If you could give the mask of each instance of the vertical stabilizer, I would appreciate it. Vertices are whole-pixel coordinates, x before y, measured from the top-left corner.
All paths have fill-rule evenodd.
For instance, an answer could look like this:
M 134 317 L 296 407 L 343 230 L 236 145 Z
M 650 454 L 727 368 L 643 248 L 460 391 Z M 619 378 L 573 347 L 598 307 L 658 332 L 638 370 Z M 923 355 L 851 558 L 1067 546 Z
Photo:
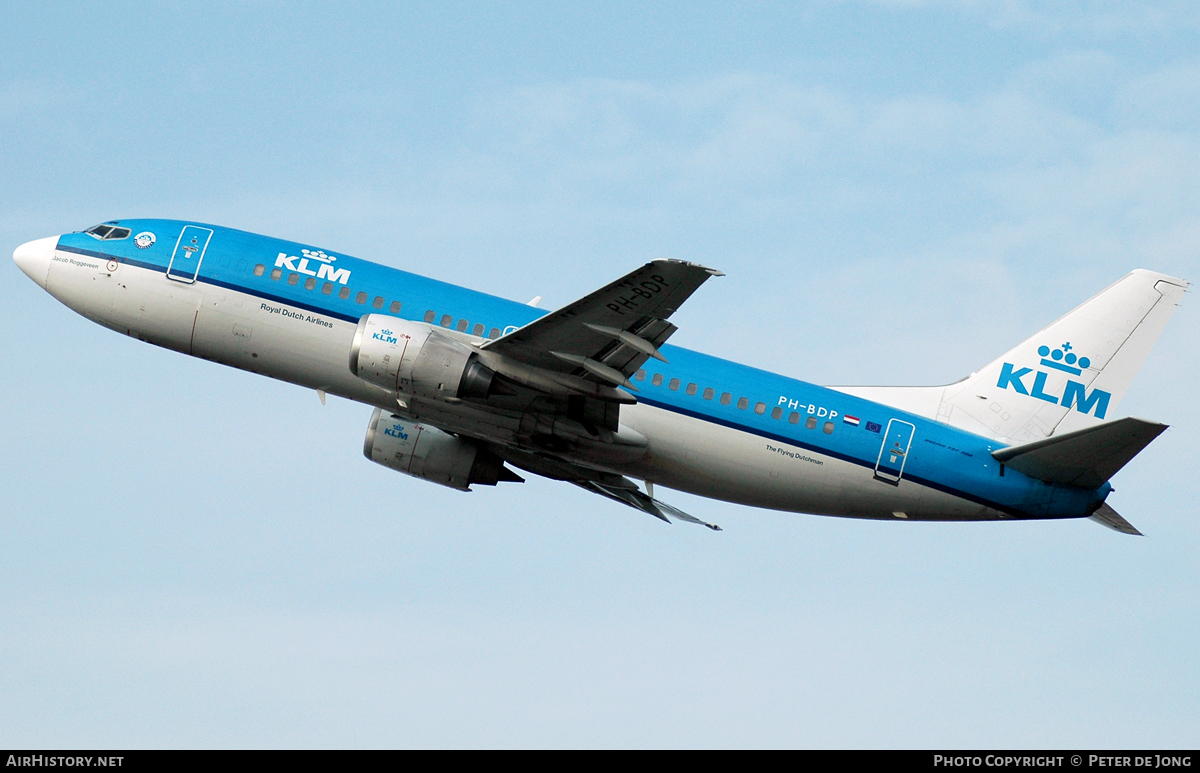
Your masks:
M 943 387 L 832 387 L 843 392 L 896 407 L 1010 444 L 1022 444 L 1089 427 L 1115 416 L 1117 406 L 1190 283 L 1148 270 L 1135 270 L 994 361 L 959 382 Z
M 1188 283 L 1159 273 L 1137 269 L 963 381 L 945 387 L 937 418 L 959 428 L 1016 443 L 1026 443 L 1062 432 L 1088 427 L 1114 416 L 1115 409 L 1183 295 Z

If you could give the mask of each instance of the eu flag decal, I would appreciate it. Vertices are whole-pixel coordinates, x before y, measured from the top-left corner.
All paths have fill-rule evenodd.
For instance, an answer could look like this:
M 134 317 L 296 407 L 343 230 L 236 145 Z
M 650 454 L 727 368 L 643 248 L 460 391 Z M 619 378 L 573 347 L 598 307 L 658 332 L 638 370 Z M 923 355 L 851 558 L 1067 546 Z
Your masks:
M 876 432 L 876 433 L 880 432 L 882 428 L 880 424 L 873 422 L 866 422 L 866 429 L 869 431 Z

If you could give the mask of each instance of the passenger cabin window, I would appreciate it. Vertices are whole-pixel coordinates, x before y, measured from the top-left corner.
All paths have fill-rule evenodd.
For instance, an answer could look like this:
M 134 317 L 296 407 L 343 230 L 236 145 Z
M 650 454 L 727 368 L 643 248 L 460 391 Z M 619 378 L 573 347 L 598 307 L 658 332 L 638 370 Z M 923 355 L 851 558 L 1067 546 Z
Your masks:
M 366 292 L 361 291 L 356 295 L 355 302 L 358 304 L 364 304 L 366 301 L 368 296 Z
M 441 326 L 448 329 L 451 325 L 453 320 L 451 315 L 446 314 L 442 316 L 440 323 Z
M 678 378 L 672 378 L 668 384 L 668 388 L 673 391 L 677 391 L 679 387 L 681 382 Z
M 706 388 L 703 393 L 702 396 L 704 400 L 711 400 L 716 392 L 711 388 Z
M 380 309 L 384 306 L 385 300 L 382 296 L 375 296 L 372 306 L 376 309 Z
M 732 395 L 727 392 L 721 394 L 720 403 L 723 405 L 729 405 L 732 399 Z
M 316 285 L 316 278 L 310 277 L 305 280 L 304 288 L 308 290 L 313 290 Z
M 402 306 L 401 302 L 397 301 L 393 301 L 389 308 L 390 313 L 394 314 L 399 312 Z
M 828 435 L 833 433 L 835 426 L 832 421 L 827 421 L 823 426 L 823 432 Z
M 128 238 L 131 233 L 131 229 L 101 224 L 88 229 L 85 233 L 99 240 L 118 240 Z
M 326 295 L 331 295 L 334 287 L 333 283 L 327 282 L 322 286 L 322 293 Z
M 488 338 L 493 340 L 499 338 L 501 335 L 501 331 L 497 328 L 493 328 L 489 331 Z
M 659 386 L 662 384 L 663 378 L 662 374 L 656 373 L 652 378 L 651 382 L 653 386 Z
M 817 424 L 817 419 L 811 415 L 806 421 L 805 425 L 807 429 L 811 430 L 816 428 Z
M 483 337 L 485 329 L 484 325 L 478 322 L 474 327 L 472 331 L 472 335 L 479 337 Z
M 253 272 L 255 276 L 261 277 L 265 272 L 265 264 L 257 264 L 254 268 Z
M 790 412 L 788 419 L 789 423 L 794 424 L 798 424 L 801 415 L 797 412 Z
M 773 419 L 777 420 L 781 418 L 783 412 L 781 407 L 775 407 L 772 411 L 771 415 Z
M 350 288 L 343 286 L 339 291 L 338 296 L 340 299 L 345 300 L 349 298 L 351 293 Z
M 695 395 L 697 390 L 697 384 L 693 383 L 689 383 L 686 388 L 686 394 L 691 395 Z
M 423 318 L 426 323 L 433 323 L 435 319 L 435 312 L 432 310 L 427 310 Z
M 761 415 L 765 413 L 766 407 L 765 403 L 761 402 L 757 402 L 755 406 L 754 411 L 756 414 Z
M 739 410 L 743 410 L 747 408 L 749 404 L 748 399 L 744 397 L 740 397 L 737 403 L 737 407 Z
M 274 281 L 280 279 L 282 275 L 282 270 L 279 268 L 274 268 L 270 275 L 270 279 Z
M 641 382 L 645 380 L 646 375 L 646 371 L 643 369 L 639 369 L 634 375 L 634 380 Z
M 457 324 L 456 329 L 460 332 L 464 332 L 468 329 L 469 324 L 468 320 L 464 319 L 460 319 Z
M 286 282 L 290 285 L 296 285 L 299 279 L 299 275 L 296 273 L 290 273 Z

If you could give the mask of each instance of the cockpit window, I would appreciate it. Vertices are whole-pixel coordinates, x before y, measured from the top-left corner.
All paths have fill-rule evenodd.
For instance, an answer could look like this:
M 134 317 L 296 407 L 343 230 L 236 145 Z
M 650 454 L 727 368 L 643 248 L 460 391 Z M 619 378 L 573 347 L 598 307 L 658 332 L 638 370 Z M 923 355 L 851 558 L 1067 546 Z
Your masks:
M 88 229 L 85 233 L 90 235 L 99 240 L 118 240 L 128 238 L 132 232 L 129 228 L 117 227 L 111 225 L 101 224 Z

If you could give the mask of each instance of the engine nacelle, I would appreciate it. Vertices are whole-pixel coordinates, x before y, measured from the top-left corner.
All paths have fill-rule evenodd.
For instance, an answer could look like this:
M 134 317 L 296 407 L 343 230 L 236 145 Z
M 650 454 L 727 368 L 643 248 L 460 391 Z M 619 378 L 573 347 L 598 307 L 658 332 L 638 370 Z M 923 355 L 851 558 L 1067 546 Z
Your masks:
M 361 318 L 352 344 L 349 363 L 351 372 L 367 381 L 397 392 L 432 398 L 485 399 L 492 389 L 494 372 L 480 363 L 476 351 L 429 325 L 380 314 L 370 314 Z
M 397 471 L 466 492 L 471 484 L 494 485 L 500 481 L 523 482 L 523 479 L 504 467 L 503 460 L 479 445 L 429 426 L 403 419 L 377 408 L 369 425 L 364 444 L 364 454 L 368 459 Z

